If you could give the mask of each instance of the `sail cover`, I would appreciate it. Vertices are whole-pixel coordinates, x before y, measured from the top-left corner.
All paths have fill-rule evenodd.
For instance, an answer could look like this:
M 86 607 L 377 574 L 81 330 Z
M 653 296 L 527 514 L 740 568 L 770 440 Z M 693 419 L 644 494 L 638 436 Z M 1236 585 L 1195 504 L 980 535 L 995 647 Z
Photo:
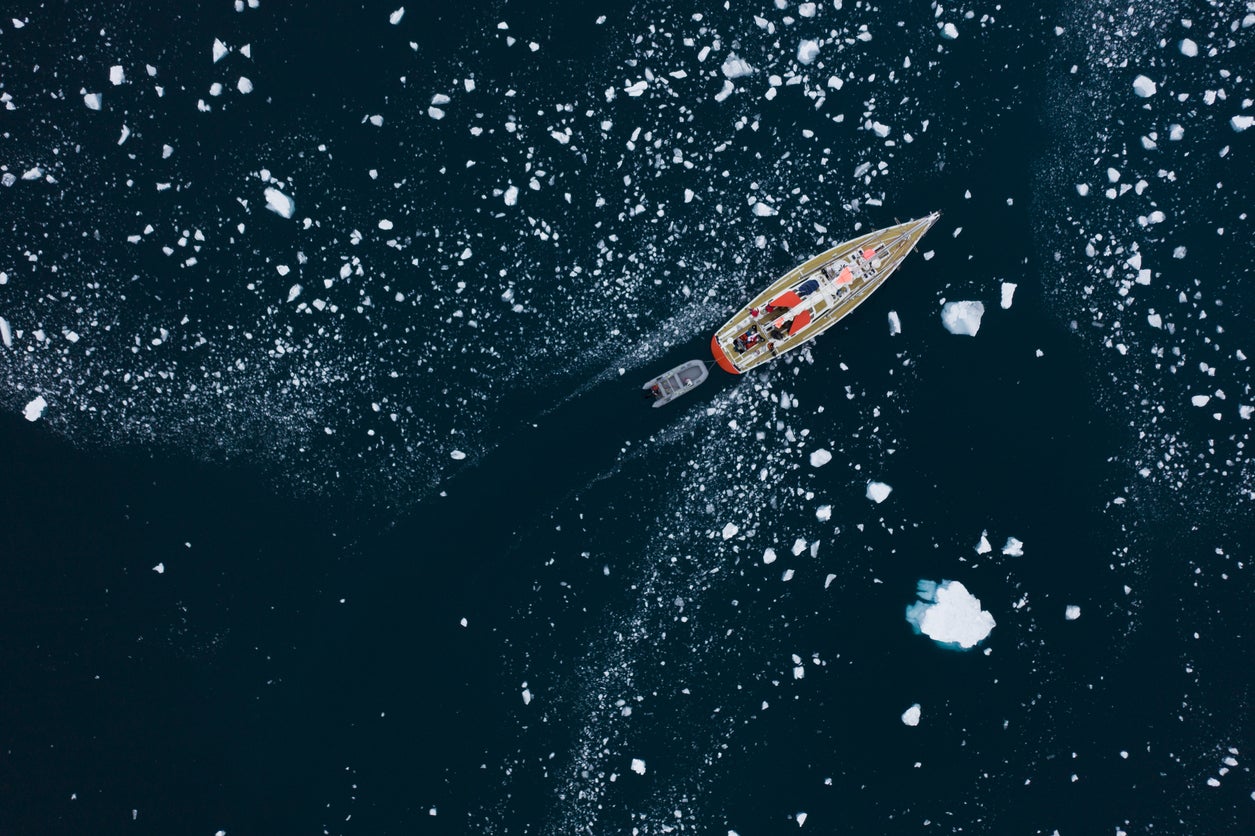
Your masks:
M 790 328 L 789 335 L 795 335 L 811 322 L 811 311 L 801 311 L 794 319 Z

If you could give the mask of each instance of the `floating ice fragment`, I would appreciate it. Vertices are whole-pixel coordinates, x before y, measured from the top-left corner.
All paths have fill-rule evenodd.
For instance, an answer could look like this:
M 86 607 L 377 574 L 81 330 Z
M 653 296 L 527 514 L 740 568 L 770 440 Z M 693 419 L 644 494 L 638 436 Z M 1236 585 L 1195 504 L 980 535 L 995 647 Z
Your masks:
M 449 96 L 445 94 L 437 93 L 431 98 L 431 104 L 437 106 L 448 104 L 451 100 Z
M 84 95 L 84 102 L 88 109 L 99 111 L 102 105 L 102 97 L 100 93 L 89 93 Z
M 800 812 L 796 814 L 795 818 L 799 826 L 799 827 L 803 826 L 807 818 L 807 813 L 803 812 Z
M 4 317 L 0 316 L 0 342 L 2 342 L 5 347 L 11 347 L 12 343 L 12 337 L 10 325 L 8 321 Z
M 734 523 L 728 522 L 722 530 L 722 539 L 727 540 L 734 536 L 739 532 L 739 528 Z
M 405 8 L 402 6 L 397 9 L 390 14 L 389 19 L 390 24 L 395 25 L 400 23 L 405 13 Z
M 802 552 L 806 550 L 807 542 L 804 538 L 797 538 L 791 549 L 793 556 L 799 556 Z
M 1202 407 L 1207 405 L 1210 400 L 1210 396 L 1206 395 L 1195 395 L 1191 397 L 1191 404 L 1196 407 Z
M 890 127 L 874 120 L 872 124 L 872 129 L 876 136 L 883 138 L 887 137 L 891 131 Z
M 1089 185 L 1084 183 L 1076 184 L 1076 190 L 1080 196 L 1087 196 L 1089 192 Z
M 921 713 L 921 707 L 919 703 L 916 703 L 911 706 L 901 715 L 901 719 L 904 724 L 911 727 L 918 726 Z
M 1155 328 L 1162 328 L 1162 318 L 1160 314 L 1156 313 L 1151 313 L 1147 315 L 1147 320 L 1150 325 Z
M 894 489 L 886 483 L 875 481 L 869 481 L 866 488 L 866 497 L 878 504 L 883 503 Z
M 754 68 L 746 62 L 738 57 L 735 53 L 730 53 L 721 66 L 721 71 L 727 79 L 733 79 L 749 75 L 754 72 Z
M 631 97 L 638 97 L 642 95 L 648 87 L 648 81 L 643 79 L 642 79 L 624 88 L 625 92 Z
M 1235 132 L 1242 132 L 1255 125 L 1255 117 L 1248 115 L 1236 115 L 1230 119 L 1230 125 Z
M 773 548 L 766 548 L 763 555 L 763 563 L 768 565 L 774 562 L 778 558 Z
M 285 218 L 292 218 L 295 208 L 295 203 L 291 198 L 279 190 L 272 187 L 268 187 L 263 191 L 267 202 L 267 208 Z
M 979 541 L 975 549 L 978 554 L 986 554 L 992 552 L 992 547 L 988 540 L 987 531 L 983 531 Z
M 125 79 L 125 75 L 123 67 L 120 65 L 115 65 L 111 67 L 109 77 L 111 82 L 114 86 L 118 86 L 124 83 Z
M 439 108 L 433 106 L 428 108 L 428 113 L 429 117 L 435 120 L 443 119 L 445 115 L 445 111 Z
M 633 758 L 631 762 L 631 770 L 640 775 L 644 775 L 646 772 L 646 764 L 644 760 L 637 758 Z
M 1014 294 L 1018 286 L 1016 283 L 1006 282 L 1002 282 L 1001 287 L 1001 307 L 1008 310 L 1012 305 Z
M 1023 542 L 1014 537 L 1008 537 L 1001 551 L 1003 555 L 1018 557 L 1023 556 Z
M 388 219 L 381 219 L 378 223 L 378 229 L 386 231 L 393 229 L 393 222 Z
M 1198 46 L 1194 41 L 1186 37 L 1179 42 L 1179 48 L 1181 53 L 1188 57 L 1196 57 L 1198 54 Z
M 888 315 L 889 335 L 895 335 L 900 334 L 902 329 L 900 319 L 898 313 L 895 311 L 890 311 Z
M 251 93 L 253 89 L 253 83 L 246 77 L 242 76 L 238 79 L 237 88 L 241 94 L 246 94 Z
M 467 455 L 466 453 L 460 450 L 455 449 L 451 451 L 450 455 L 453 460 L 460 461 L 466 459 Z
M 1133 88 L 1136 95 L 1143 98 L 1147 98 L 1156 94 L 1157 90 L 1157 85 L 1150 79 L 1143 75 L 1138 75 L 1133 82 Z
M 823 466 L 832 460 L 832 454 L 827 450 L 823 448 L 819 448 L 812 452 L 809 457 L 809 461 L 812 467 L 818 468 Z
M 939 644 L 955 648 L 966 649 L 971 648 L 988 636 L 996 624 L 991 614 L 982 610 L 980 602 L 960 582 L 943 580 L 939 583 L 922 579 L 917 585 L 917 602 L 906 607 L 906 619 L 918 634 L 927 635 Z
M 955 40 L 958 36 L 958 31 L 954 24 L 948 22 L 943 25 L 941 33 L 942 37 L 949 40 Z
M 816 510 L 815 515 L 818 521 L 825 522 L 831 519 L 832 505 L 821 505 Z M 2 324 L 4 320 L 0 319 L 0 324 Z
M 24 409 L 24 416 L 27 421 L 33 422 L 39 420 L 47 406 L 47 402 L 42 395 L 36 397 L 27 404 Z
M 776 210 L 768 204 L 762 201 L 758 201 L 753 204 L 753 211 L 756 216 L 761 217 L 767 217 L 778 214 Z
M 1070 621 L 1078 619 L 1081 614 L 1081 608 L 1076 605 L 1067 605 L 1065 609 L 1065 618 Z
M 164 574 L 165 568 L 163 562 L 160 562 L 151 569 L 158 574 Z
M 212 50 L 213 63 L 216 63 L 222 59 L 229 51 L 228 47 L 219 39 L 215 38 L 213 43 Z
M 950 334 L 975 336 L 979 329 L 984 311 L 984 304 L 979 301 L 956 301 L 947 303 L 942 307 L 941 316 L 943 325 Z
M 511 185 L 504 191 L 504 201 L 507 206 L 512 206 L 517 204 L 519 190 L 517 186 Z
M 735 88 L 731 81 L 726 78 L 720 91 L 714 95 L 715 102 L 721 102 L 725 100 L 734 92 Z
M 806 18 L 814 17 L 816 12 L 816 4 L 812 2 L 804 2 L 799 4 L 798 11 L 799 16 Z
M 533 696 L 529 689 L 525 687 L 521 693 L 522 698 L 525 705 L 529 705 L 531 701 Z
M 287 299 L 288 302 L 292 302 L 299 296 L 302 291 L 302 286 L 299 284 L 295 284 L 290 287 Z
M 797 59 L 801 64 L 808 65 L 814 61 L 819 54 L 820 49 L 817 41 L 806 39 L 802 39 L 799 44 L 797 52 Z

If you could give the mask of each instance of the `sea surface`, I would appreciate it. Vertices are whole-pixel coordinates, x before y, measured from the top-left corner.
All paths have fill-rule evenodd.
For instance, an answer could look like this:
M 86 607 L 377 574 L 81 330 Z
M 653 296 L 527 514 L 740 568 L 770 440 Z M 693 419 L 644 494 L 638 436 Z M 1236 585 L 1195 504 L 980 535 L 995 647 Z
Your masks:
M 1248 2 L 829 2 L 413 4 L 280 2 L 34 4 L 18 0 L 0 22 L 0 834 L 768 834 L 1238 834 L 1255 832 L 1255 600 L 1252 428 L 1255 5 Z M 709 334 L 764 285 L 804 259 L 850 237 L 938 210 L 942 218 L 874 298 L 806 349 L 739 378 L 722 373 L 664 409 L 650 409 L 638 387 L 672 365 L 708 355 Z M 905 617 L 920 581 L 959 581 L 996 623 L 976 648 L 956 651 L 912 630 Z M 975 335 L 949 332 L 940 313 L 953 300 L 984 304 Z

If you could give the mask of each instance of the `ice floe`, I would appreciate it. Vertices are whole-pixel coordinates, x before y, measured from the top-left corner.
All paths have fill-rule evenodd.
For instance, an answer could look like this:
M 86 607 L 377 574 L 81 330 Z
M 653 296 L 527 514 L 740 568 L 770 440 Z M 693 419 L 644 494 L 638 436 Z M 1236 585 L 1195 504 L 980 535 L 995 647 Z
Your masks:
M 1144 75 L 1138 75 L 1134 80 L 1132 85 L 1136 95 L 1143 98 L 1147 98 L 1155 95 L 1157 91 L 1157 87 L 1156 83 Z
M 1008 537 L 1001 551 L 1002 555 L 1017 557 L 1023 556 L 1023 549 L 1024 543 L 1015 537 Z
M 405 13 L 405 8 L 402 6 L 397 9 L 390 14 L 389 19 L 390 24 L 395 25 L 400 23 Z
M 809 461 L 812 467 L 818 468 L 823 466 L 830 462 L 832 458 L 832 454 L 827 450 L 823 448 L 819 448 L 812 452 L 809 457 Z
M 33 422 L 39 420 L 47 406 L 47 403 L 44 397 L 41 395 L 36 397 L 27 403 L 24 409 L 24 416 L 27 421 Z
M 291 218 L 295 210 L 295 204 L 292 198 L 277 189 L 273 187 L 268 187 L 263 191 L 267 202 L 267 208 L 285 218 Z
M 797 60 L 804 65 L 809 65 L 818 57 L 820 50 L 818 43 L 813 40 L 804 39 L 800 41 L 797 52 Z
M 901 720 L 905 725 L 913 727 L 919 724 L 921 713 L 921 704 L 915 703 L 906 710 L 901 716 Z
M 884 502 L 893 490 L 891 486 L 885 483 L 877 481 L 868 481 L 866 489 L 866 497 L 874 502 L 878 504 Z
M 721 66 L 721 70 L 724 76 L 728 79 L 734 79 L 746 76 L 751 74 L 755 71 L 753 67 L 734 53 L 730 53 Z
M 633 758 L 631 762 L 631 770 L 639 775 L 644 775 L 646 772 L 646 764 L 644 760 L 639 758 Z
M 1001 299 L 1000 304 L 1002 309 L 1008 309 L 1012 307 L 1013 299 L 1016 290 L 1018 286 L 1016 283 L 1006 282 L 1002 282 L 1001 287 Z
M 1065 609 L 1065 618 L 1070 621 L 1079 619 L 1081 612 L 1081 608 L 1076 605 L 1067 605 Z
M 84 102 L 88 109 L 97 111 L 101 110 L 102 102 L 102 95 L 99 93 L 88 93 L 83 96 Z
M 975 336 L 978 332 L 985 309 L 983 303 L 979 301 L 953 301 L 944 304 L 941 313 L 942 324 L 950 334 Z
M 997 624 L 990 613 L 981 609 L 981 603 L 958 581 L 940 581 L 920 580 L 917 585 L 918 601 L 906 607 L 906 619 L 912 626 L 916 633 L 926 635 L 939 644 L 960 649 L 970 649 L 988 636 Z

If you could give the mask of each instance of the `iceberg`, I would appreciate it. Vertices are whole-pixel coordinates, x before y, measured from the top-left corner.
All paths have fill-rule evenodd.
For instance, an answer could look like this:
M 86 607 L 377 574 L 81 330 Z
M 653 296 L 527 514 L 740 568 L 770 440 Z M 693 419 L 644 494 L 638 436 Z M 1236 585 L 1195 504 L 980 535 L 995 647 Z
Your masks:
M 979 301 L 956 301 L 947 303 L 942 307 L 941 316 L 943 325 L 950 334 L 975 336 L 979 329 L 984 311 L 984 304 Z
M 292 218 L 295 208 L 295 203 L 291 198 L 279 190 L 272 187 L 268 187 L 263 191 L 267 202 L 267 208 L 285 218 Z
M 47 402 L 41 394 L 29 402 L 24 409 L 24 416 L 27 421 L 33 422 L 39 420 L 47 406 Z
M 918 702 L 911 706 L 901 715 L 901 719 L 904 724 L 911 727 L 918 726 L 921 714 L 921 706 Z
M 981 609 L 981 603 L 959 581 L 940 581 L 920 580 L 917 585 L 918 601 L 906 607 L 905 617 L 917 634 L 927 635 L 940 645 L 953 649 L 970 649 L 987 637 L 997 624 L 989 612 Z
M 884 502 L 892 491 L 892 487 L 885 483 L 877 481 L 869 481 L 866 490 L 866 497 L 878 504 Z

